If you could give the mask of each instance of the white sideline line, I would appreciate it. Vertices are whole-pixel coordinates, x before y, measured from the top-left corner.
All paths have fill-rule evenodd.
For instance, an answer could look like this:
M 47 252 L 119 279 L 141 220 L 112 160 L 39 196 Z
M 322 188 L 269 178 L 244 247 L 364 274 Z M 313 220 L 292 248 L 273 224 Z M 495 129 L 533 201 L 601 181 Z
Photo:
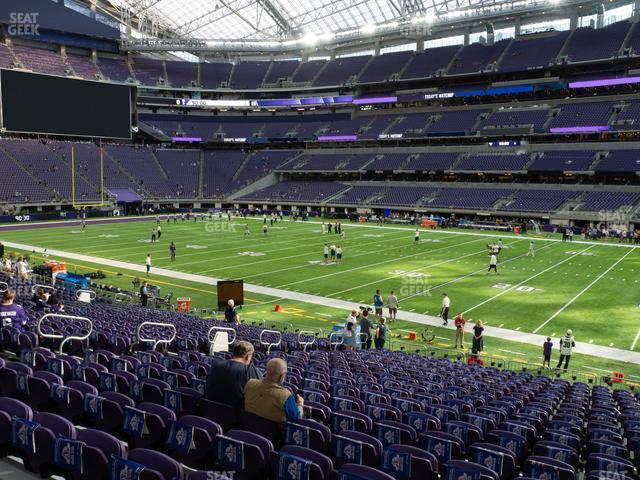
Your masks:
M 639 329 L 635 337 L 631 347 L 631 350 L 634 350 L 637 343 L 640 337 L 640 329 Z
M 631 253 L 635 250 L 630 250 L 626 253 L 612 265 L 606 270 L 597 277 L 587 286 L 576 295 L 544 322 L 538 327 L 532 333 L 536 333 L 540 330 L 572 304 L 576 300 L 581 296 L 616 266 L 622 261 Z
M 528 282 L 533 279 L 563 264 L 568 261 L 572 260 L 583 252 L 589 250 L 597 245 L 591 245 L 591 246 L 579 252 L 558 263 L 553 265 L 522 281 L 517 284 L 510 287 L 474 306 L 464 311 L 463 313 L 467 313 L 517 288 Z
M 321 296 L 297 293 L 287 290 L 245 283 L 245 291 L 271 297 L 272 300 L 264 301 L 262 305 L 274 303 L 285 299 L 325 307 L 329 305 L 337 309 L 352 310 L 355 304 Z M 573 352 L 605 358 L 614 358 L 622 362 L 627 362 L 640 365 L 640 352 L 636 352 L 625 349 L 613 348 L 601 345 L 591 345 L 581 342 L 576 345 Z M 141 273 L 145 273 L 145 266 L 136 264 L 59 250 L 49 250 L 50 255 L 117 268 L 121 268 Z M 488 337 L 494 337 L 531 345 L 541 344 L 546 340 L 546 336 L 497 327 L 487 327 L 484 334 Z M 214 277 L 173 271 L 161 268 L 155 268 L 152 275 L 188 281 L 210 286 L 216 286 L 218 279 Z M 450 330 L 454 329 L 453 325 L 446 327 L 441 327 L 442 319 L 437 316 L 432 316 L 400 310 L 397 319 L 432 327 L 446 328 Z M 4 242 L 7 247 L 42 253 L 44 248 L 13 242 Z

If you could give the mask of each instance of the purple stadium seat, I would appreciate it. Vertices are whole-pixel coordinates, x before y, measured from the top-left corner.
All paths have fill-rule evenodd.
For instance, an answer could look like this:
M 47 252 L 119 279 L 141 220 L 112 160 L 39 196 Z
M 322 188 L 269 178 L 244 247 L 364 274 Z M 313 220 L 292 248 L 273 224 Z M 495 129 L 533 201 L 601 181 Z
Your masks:
M 588 455 L 586 465 L 586 472 L 607 470 L 607 471 L 632 477 L 638 475 L 635 467 L 631 461 L 627 459 L 610 455 L 598 453 L 592 453 Z
M 551 458 L 532 455 L 526 459 L 524 466 L 524 473 L 526 477 L 539 478 L 545 475 L 550 475 L 559 480 L 575 480 L 576 473 L 572 466 L 568 464 Z
M 255 433 L 241 430 L 232 430 L 227 432 L 226 436 L 243 444 L 243 454 L 244 458 L 243 463 L 246 467 L 240 472 L 236 472 L 236 477 L 242 479 L 246 479 L 254 477 L 259 474 L 268 472 L 271 456 L 274 451 L 273 444 L 267 439 Z M 222 462 L 219 451 L 216 459 L 219 464 L 226 465 Z
M 342 465 L 338 471 L 337 476 L 337 480 L 344 480 L 356 478 L 356 479 L 379 480 L 394 480 L 393 476 L 371 467 L 352 463 L 347 463 Z
M 572 448 L 562 444 L 555 442 L 541 440 L 536 443 L 533 448 L 532 454 L 537 456 L 553 458 L 557 460 L 562 461 L 570 465 L 577 470 L 579 461 L 579 456 L 577 451 Z
M 158 448 L 166 438 L 166 431 L 170 422 L 175 421 L 177 417 L 173 411 L 161 405 L 147 402 L 141 402 L 137 408 L 145 412 L 145 419 L 148 432 L 143 434 L 139 437 L 129 436 L 129 444 L 134 448 Z
M 228 405 L 209 400 L 205 398 L 201 398 L 199 402 L 200 414 L 204 417 L 215 422 L 225 431 L 229 430 L 234 427 L 237 421 L 237 413 L 235 409 Z
M 147 449 L 138 448 L 130 451 L 128 456 L 128 460 L 144 465 L 146 468 L 141 473 L 140 480 L 183 480 L 185 476 L 182 466 L 170 457 L 162 453 Z
M 370 417 L 362 413 L 346 410 L 341 410 L 333 413 L 331 420 L 331 426 L 332 432 L 337 433 L 348 431 L 356 431 L 364 433 L 371 433 L 373 429 L 373 423 Z
M 109 462 L 111 455 L 115 455 L 126 458 L 127 452 L 126 444 L 109 434 L 98 430 L 88 429 L 82 429 L 77 431 L 76 439 L 85 443 L 82 460 L 83 468 L 82 473 L 76 472 L 69 472 L 71 480 L 105 480 L 109 478 Z
M 309 480 L 327 480 L 331 477 L 333 470 L 333 463 L 330 458 L 312 449 L 290 445 L 282 447 L 278 453 L 272 455 L 272 467 L 275 477 L 273 478 L 287 478 L 288 472 L 285 470 L 290 463 L 285 461 L 281 462 L 281 458 L 285 456 L 297 458 L 312 462 L 309 469 Z
M 191 468 L 196 468 L 201 465 L 207 464 L 212 457 L 215 446 L 216 437 L 223 433 L 222 428 L 213 421 L 193 415 L 184 415 L 178 420 L 178 424 L 194 428 L 193 439 L 193 446 L 188 453 L 173 451 L 173 457 L 177 460 Z
M 386 447 L 392 444 L 400 444 L 412 446 L 415 445 L 417 438 L 417 434 L 414 428 L 400 422 L 389 420 L 382 420 L 375 423 L 374 426 L 375 435 L 382 443 Z
M 468 459 L 473 462 L 484 466 L 494 471 L 501 479 L 506 480 L 512 478 L 516 468 L 517 459 L 514 453 L 506 448 L 500 446 L 487 443 L 478 442 L 471 445 L 468 449 Z
M 277 449 L 282 443 L 282 433 L 278 424 L 269 420 L 246 411 L 240 411 L 239 416 L 239 424 L 243 430 L 254 433 L 270 441 Z
M 419 435 L 419 447 L 432 454 L 436 457 L 441 468 L 447 462 L 453 459 L 459 459 L 463 457 L 464 446 L 463 442 L 457 437 L 448 433 L 435 431 L 427 431 Z
M 382 469 L 389 474 L 398 480 L 407 480 L 408 478 L 418 478 L 428 480 L 435 480 L 438 475 L 438 462 L 436 457 L 428 452 L 417 447 L 406 445 L 395 444 L 387 447 L 383 453 Z M 394 455 L 398 453 L 410 455 L 410 477 L 405 472 L 399 471 L 401 469 L 396 461 L 394 461 Z
M 49 403 L 50 385 L 62 385 L 63 381 L 61 377 L 53 373 L 45 371 L 35 371 L 33 375 L 28 377 L 28 386 L 29 390 L 28 403 L 33 409 L 37 410 Z
M 14 416 L 28 420 L 33 419 L 33 411 L 28 405 L 18 400 L 11 398 L 6 398 L 2 397 L 0 400 L 0 458 L 6 455 L 6 450 L 12 439 L 12 419 Z
M 477 474 L 481 480 L 499 480 L 498 474 L 492 470 L 488 468 L 478 464 L 461 460 L 449 460 L 444 466 L 444 478 L 459 478 L 467 476 L 475 477 Z
M 374 437 L 361 432 L 349 431 L 343 431 L 338 435 L 334 435 L 332 439 L 332 451 L 336 464 L 339 465 L 346 463 L 356 463 L 369 466 L 375 466 L 379 465 L 383 450 L 382 443 Z
M 331 432 L 329 428 L 323 424 L 314 420 L 308 419 L 290 420 L 285 424 L 284 431 L 284 445 L 300 446 L 321 452 L 327 452 L 331 442 Z
M 76 431 L 74 425 L 68 420 L 60 416 L 50 413 L 42 413 L 38 412 L 33 414 L 33 421 L 41 425 L 34 432 L 34 452 L 23 452 L 21 455 L 24 461 L 25 468 L 31 471 L 39 473 L 43 477 L 50 475 L 53 461 L 55 440 L 58 436 L 62 436 L 72 438 L 76 438 Z

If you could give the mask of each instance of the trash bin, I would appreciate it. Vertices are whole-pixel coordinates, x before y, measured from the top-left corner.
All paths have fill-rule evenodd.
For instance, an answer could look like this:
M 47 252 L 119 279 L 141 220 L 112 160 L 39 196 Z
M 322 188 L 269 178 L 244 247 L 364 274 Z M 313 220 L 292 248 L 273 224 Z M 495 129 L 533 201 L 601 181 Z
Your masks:
M 190 311 L 191 299 L 190 297 L 178 297 L 176 300 L 178 308 L 178 311 L 184 312 L 188 312 Z

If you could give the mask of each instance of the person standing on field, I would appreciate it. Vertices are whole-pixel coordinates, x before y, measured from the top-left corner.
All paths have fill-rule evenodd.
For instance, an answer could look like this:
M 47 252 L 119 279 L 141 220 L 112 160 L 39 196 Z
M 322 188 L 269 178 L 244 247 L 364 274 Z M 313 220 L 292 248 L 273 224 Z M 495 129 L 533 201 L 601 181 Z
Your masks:
M 490 264 L 487 273 L 490 273 L 492 269 L 493 270 L 494 270 L 496 274 L 498 274 L 497 267 L 497 263 L 498 263 L 496 255 L 492 253 L 490 257 Z
M 373 297 L 373 301 L 375 314 L 378 318 L 382 317 L 383 313 L 384 302 L 380 293 L 380 289 L 377 289 Z
M 389 320 L 390 322 L 395 320 L 396 318 L 397 313 L 398 309 L 398 299 L 393 290 L 392 290 L 389 295 L 387 299 L 387 305 L 389 312 Z
M 443 296 L 440 315 L 443 320 L 443 326 L 449 325 L 448 324 L 448 316 L 450 305 L 450 299 L 447 294 L 448 293 L 443 293 Z
M 572 350 L 575 346 L 575 340 L 572 334 L 572 330 L 568 329 L 565 336 L 560 339 L 560 358 L 556 368 L 560 368 L 564 360 L 564 370 L 567 370 L 571 358 Z
M 454 325 L 456 329 L 455 344 L 455 348 L 464 348 L 464 333 L 466 322 L 466 320 L 461 312 L 454 318 Z

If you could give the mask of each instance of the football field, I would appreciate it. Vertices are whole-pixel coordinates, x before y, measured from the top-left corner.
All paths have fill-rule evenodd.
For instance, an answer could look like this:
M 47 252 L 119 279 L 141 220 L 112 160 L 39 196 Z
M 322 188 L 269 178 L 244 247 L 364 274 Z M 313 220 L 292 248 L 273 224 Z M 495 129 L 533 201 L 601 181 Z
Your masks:
M 343 223 L 344 237 L 333 234 L 322 234 L 320 222 L 277 222 L 263 235 L 261 218 L 231 220 L 161 222 L 162 234 L 160 242 L 150 243 L 154 218 L 147 221 L 97 224 L 89 223 L 86 229 L 62 224 L 22 230 L 0 231 L 1 241 L 96 257 L 104 270 L 109 270 L 109 259 L 143 266 L 147 252 L 152 256 L 152 282 L 157 268 L 221 279 L 244 279 L 246 284 L 275 288 L 286 291 L 280 298 L 289 306 L 295 305 L 296 293 L 326 298 L 326 307 L 332 307 L 332 301 L 350 302 L 354 305 L 371 305 L 374 292 L 379 288 L 385 300 L 391 289 L 399 297 L 401 311 L 435 316 L 439 314 L 443 292 L 451 298 L 450 318 L 460 311 L 474 321 L 481 318 L 486 325 L 515 332 L 527 332 L 557 338 L 571 327 L 578 342 L 640 352 L 639 292 L 640 250 L 627 244 L 583 242 L 575 235 L 573 243 L 560 242 L 558 237 L 502 234 L 492 232 L 421 229 L 419 242 L 414 241 L 414 227 Z M 339 310 L 319 314 L 292 316 L 287 320 L 293 324 L 326 326 L 344 320 Z M 499 256 L 498 274 L 487 272 L 489 260 L 487 244 L 497 242 L 500 237 L 505 245 Z M 342 263 L 323 262 L 324 243 L 340 245 L 344 251 Z M 198 306 L 214 306 L 216 289 L 210 288 L 211 292 L 193 299 Z M 257 307 L 277 299 L 247 293 Z M 176 261 L 171 261 L 169 251 L 170 241 L 176 242 Z M 178 296 L 186 293 L 177 284 L 170 289 Z M 535 256 L 526 255 L 533 239 Z M 256 314 L 248 301 L 246 315 Z M 510 353 L 520 355 L 519 349 L 515 343 Z M 316 313 L 322 310 L 312 306 L 306 309 Z M 245 235 L 245 224 L 249 225 L 250 235 Z

